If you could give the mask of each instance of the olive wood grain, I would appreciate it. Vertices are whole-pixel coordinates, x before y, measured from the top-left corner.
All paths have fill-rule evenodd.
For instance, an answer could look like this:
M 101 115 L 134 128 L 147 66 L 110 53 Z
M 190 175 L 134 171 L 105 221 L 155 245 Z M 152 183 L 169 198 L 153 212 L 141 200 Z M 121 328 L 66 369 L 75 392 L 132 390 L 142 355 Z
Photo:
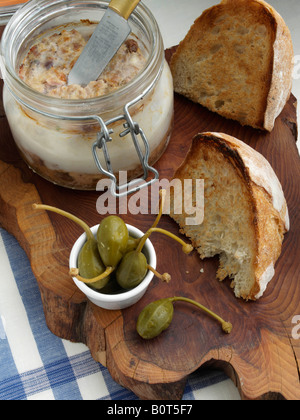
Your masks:
M 170 178 L 185 156 L 195 133 L 207 131 L 218 131 L 230 134 L 246 142 L 264 155 L 274 168 L 282 184 L 290 211 L 291 231 L 286 235 L 281 256 L 277 264 L 275 277 L 260 302 L 246 302 L 234 298 L 228 280 L 220 284 L 216 279 L 217 258 L 200 261 L 196 251 L 189 256 L 182 254 L 180 247 L 169 238 L 154 234 L 152 240 L 158 255 L 158 270 L 172 274 L 172 283 L 164 284 L 155 278 L 143 299 L 136 305 L 123 311 L 109 311 L 98 308 L 89 302 L 75 286 L 68 274 L 68 257 L 73 243 L 82 232 L 77 225 L 55 214 L 31 210 L 34 201 L 56 206 L 82 217 L 91 226 L 99 223 L 102 218 L 96 211 L 96 204 L 100 193 L 73 191 L 52 185 L 29 170 L 17 152 L 3 110 L 0 119 L 0 224 L 15 236 L 28 255 L 41 293 L 47 325 L 54 334 L 65 339 L 87 344 L 94 359 L 107 367 L 115 381 L 131 390 L 142 399 L 181 399 L 188 375 L 205 365 L 224 369 L 236 384 L 243 399 L 300 399 L 299 371 L 300 361 L 300 342 L 292 333 L 294 316 L 300 315 L 300 219 L 299 215 L 300 177 L 299 155 L 297 149 L 296 99 L 292 96 L 277 121 L 272 133 L 262 132 L 225 119 L 175 94 L 175 121 L 173 134 L 166 152 L 156 165 L 161 178 Z M 156 339 L 149 341 L 142 340 L 135 331 L 137 316 L 146 304 L 156 299 L 180 294 L 199 301 L 232 323 L 234 327 L 230 335 L 225 335 L 217 323 L 199 310 L 184 303 L 176 303 L 174 320 L 169 329 Z M 145 214 L 136 216 L 128 214 L 123 218 L 144 231 L 152 224 L 155 216 Z M 169 217 L 163 216 L 160 226 L 178 234 L 178 227 Z

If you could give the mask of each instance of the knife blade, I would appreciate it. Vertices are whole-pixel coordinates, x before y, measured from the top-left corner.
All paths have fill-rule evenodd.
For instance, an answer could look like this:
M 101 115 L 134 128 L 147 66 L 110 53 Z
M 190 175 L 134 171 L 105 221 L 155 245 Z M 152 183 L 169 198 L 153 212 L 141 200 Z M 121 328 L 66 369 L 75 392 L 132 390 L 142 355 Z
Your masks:
M 111 0 L 108 8 L 79 57 L 72 69 L 68 77 L 68 84 L 77 84 L 85 86 L 90 82 L 98 79 L 98 78 L 117 52 L 123 43 L 128 37 L 131 32 L 131 28 L 128 22 L 130 16 L 140 1 L 141 0 Z

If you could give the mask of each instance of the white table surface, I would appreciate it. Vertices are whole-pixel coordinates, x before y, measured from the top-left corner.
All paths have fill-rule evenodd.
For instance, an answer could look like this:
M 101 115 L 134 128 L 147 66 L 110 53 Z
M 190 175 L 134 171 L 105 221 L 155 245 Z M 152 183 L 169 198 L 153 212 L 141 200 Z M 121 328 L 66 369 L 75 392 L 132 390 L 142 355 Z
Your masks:
M 161 30 L 165 46 L 167 48 L 177 44 L 183 39 L 195 19 L 207 8 L 215 4 L 216 0 L 144 0 L 144 3 L 150 8 L 157 20 Z M 299 23 L 300 13 L 300 0 L 269 0 L 270 4 L 275 7 L 285 20 L 291 31 L 294 44 L 295 58 L 295 65 L 293 94 L 300 99 L 300 27 Z M 3 281 L 11 281 L 8 292 L 10 300 L 16 304 L 16 306 L 12 313 L 16 317 L 16 312 L 20 312 L 21 319 L 24 315 L 21 309 L 19 308 L 20 302 L 18 291 L 13 282 L 12 266 L 9 260 L 7 250 L 4 245 L 8 242 L 13 241 L 4 236 L 2 230 L 2 237 L 0 229 L 0 289 L 2 284 L 2 293 L 3 291 Z M 231 381 L 227 380 L 204 388 L 194 393 L 195 398 L 201 400 L 210 399 L 214 400 L 221 399 L 238 400 L 240 398 L 237 390 Z M 0 343 L 7 338 L 5 329 L 10 311 L 10 307 L 5 299 L 0 297 L 0 328 Z M 78 345 L 64 342 L 64 346 L 67 353 L 73 357 L 86 349 L 82 344 Z M 31 399 L 52 399 L 53 394 L 44 391 L 39 394 L 33 394 Z M 30 348 L 30 343 L 23 342 L 22 353 Z M 30 360 L 34 368 L 36 361 L 33 354 Z M 85 390 L 89 386 L 87 377 L 84 382 Z M 92 377 L 94 381 L 99 381 L 100 375 Z M 20 357 L 21 361 L 21 369 L 24 369 L 22 357 Z M 95 382 L 90 382 L 93 386 Z M 90 399 L 90 395 L 85 398 Z M 15 356 L 17 359 L 17 350 Z

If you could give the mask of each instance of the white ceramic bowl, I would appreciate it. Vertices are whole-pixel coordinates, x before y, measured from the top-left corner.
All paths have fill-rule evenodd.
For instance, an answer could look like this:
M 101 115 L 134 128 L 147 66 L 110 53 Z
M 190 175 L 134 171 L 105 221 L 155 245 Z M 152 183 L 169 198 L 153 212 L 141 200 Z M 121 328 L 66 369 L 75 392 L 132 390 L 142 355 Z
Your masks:
M 128 291 L 118 294 L 104 294 L 92 289 L 84 283 L 73 277 L 73 279 L 78 288 L 83 292 L 90 301 L 99 307 L 110 310 L 118 310 L 126 308 L 133 305 L 141 299 L 145 293 L 154 275 L 151 271 L 148 271 L 147 275 L 141 283 L 136 287 Z M 78 256 L 86 240 L 86 235 L 85 233 L 78 238 L 71 251 L 69 262 L 70 268 L 78 268 Z M 143 251 L 145 254 L 149 265 L 156 269 L 157 261 L 155 250 L 150 240 L 148 239 L 145 244 Z M 138 229 L 130 225 L 126 225 L 130 235 L 136 238 L 143 237 L 144 233 Z M 97 225 L 91 228 L 92 232 L 96 236 L 99 225 Z

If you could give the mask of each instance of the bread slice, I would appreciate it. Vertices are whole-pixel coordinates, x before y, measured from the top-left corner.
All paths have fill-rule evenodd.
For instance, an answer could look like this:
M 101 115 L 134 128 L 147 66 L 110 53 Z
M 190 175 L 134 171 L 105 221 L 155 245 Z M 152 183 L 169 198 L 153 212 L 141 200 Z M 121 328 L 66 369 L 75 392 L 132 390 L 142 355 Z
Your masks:
M 179 179 L 183 183 L 185 179 L 204 179 L 204 222 L 200 225 L 194 226 L 186 224 L 187 213 L 175 214 L 178 204 L 171 192 L 171 216 L 180 226 L 181 232 L 191 239 L 192 243 L 199 253 L 202 259 L 220 255 L 220 265 L 216 277 L 221 281 L 228 277 L 232 278 L 232 285 L 236 297 L 248 300 L 257 300 L 262 296 L 268 284 L 275 274 L 274 266 L 281 253 L 284 235 L 289 229 L 289 218 L 287 206 L 280 182 L 267 160 L 259 153 L 239 140 L 223 133 L 204 133 L 196 136 L 184 162 L 174 175 L 174 179 Z M 195 181 L 192 197 L 184 198 L 196 202 Z M 180 203 L 179 207 L 184 208 L 184 203 Z
M 262 0 L 224 0 L 219 4 L 205 11 L 195 22 L 173 56 L 170 65 L 174 80 L 175 91 L 219 114 L 227 118 L 239 121 L 243 125 L 247 125 L 272 132 L 275 120 L 281 112 L 290 96 L 292 85 L 293 59 L 293 46 L 290 32 L 283 19 L 272 7 Z

